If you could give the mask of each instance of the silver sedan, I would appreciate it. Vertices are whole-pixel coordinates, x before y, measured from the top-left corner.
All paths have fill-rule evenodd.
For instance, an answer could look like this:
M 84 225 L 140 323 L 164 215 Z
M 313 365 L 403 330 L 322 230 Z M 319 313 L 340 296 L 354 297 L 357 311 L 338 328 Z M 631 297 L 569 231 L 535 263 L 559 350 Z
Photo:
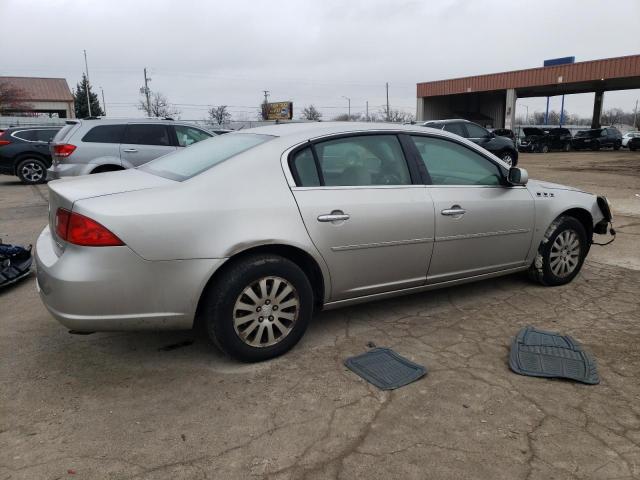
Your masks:
M 215 137 L 132 170 L 50 182 L 50 221 L 37 240 L 37 277 L 41 299 L 54 317 L 69 329 L 84 331 L 205 328 L 212 340 L 231 356 L 244 361 L 259 361 L 282 354 L 298 343 L 315 311 L 469 282 L 527 270 L 533 280 L 551 286 L 569 283 L 578 273 L 589 250 L 594 233 L 605 234 L 611 217 L 606 199 L 565 186 L 528 180 L 525 169 L 511 168 L 474 143 L 443 131 L 409 126 L 363 123 L 303 123 L 263 127 Z

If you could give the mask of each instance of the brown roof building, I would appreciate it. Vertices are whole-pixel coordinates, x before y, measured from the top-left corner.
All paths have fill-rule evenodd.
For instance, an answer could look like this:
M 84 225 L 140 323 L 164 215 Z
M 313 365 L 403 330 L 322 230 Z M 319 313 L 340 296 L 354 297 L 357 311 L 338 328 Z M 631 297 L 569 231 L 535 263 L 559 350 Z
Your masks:
M 640 88 L 640 55 L 627 56 L 498 73 L 419 83 L 417 85 L 417 120 L 427 120 L 460 117 L 478 121 L 494 127 L 512 128 L 515 117 L 515 102 L 517 98 L 530 97 L 541 97 L 580 93 L 595 92 L 593 127 L 599 126 L 604 91 Z
M 61 118 L 72 118 L 75 116 L 74 111 L 74 99 L 66 80 L 62 78 L 13 77 L 0 77 L 0 84 L 7 84 L 23 92 L 21 100 L 23 107 L 15 111 L 9 111 L 4 114 L 15 115 L 28 115 L 47 114 L 51 116 L 57 116 Z

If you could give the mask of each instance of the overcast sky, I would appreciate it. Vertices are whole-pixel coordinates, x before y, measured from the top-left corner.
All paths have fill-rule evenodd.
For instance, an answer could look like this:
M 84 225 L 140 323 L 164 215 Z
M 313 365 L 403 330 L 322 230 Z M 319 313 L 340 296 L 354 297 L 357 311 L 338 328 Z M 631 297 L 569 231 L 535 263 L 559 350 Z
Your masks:
M 543 59 L 574 55 L 580 61 L 640 53 L 640 1 L 487 1 L 440 0 L 408 1 L 349 0 L 287 1 L 91 0 L 0 0 L 0 75 L 65 77 L 72 90 L 84 71 L 83 49 L 87 50 L 91 83 L 98 92 L 103 87 L 109 116 L 142 115 L 135 107 L 143 80 L 143 67 L 148 67 L 152 89 L 162 92 L 180 109 L 183 120 L 205 118 L 207 105 L 227 104 L 236 119 L 254 119 L 265 89 L 270 91 L 270 100 L 293 100 L 295 117 L 303 106 L 314 103 L 328 119 L 347 110 L 347 97 L 351 97 L 352 113 L 363 112 L 367 100 L 373 113 L 385 102 L 385 82 L 389 82 L 392 107 L 415 113 L 417 82 L 542 66 Z M 605 108 L 618 107 L 632 111 L 640 90 L 605 93 Z M 591 116 L 593 94 L 567 96 L 564 107 L 570 112 Z M 545 99 L 522 99 L 517 106 L 529 105 L 529 112 L 544 110 Z M 553 98 L 551 106 L 559 110 L 560 98 Z

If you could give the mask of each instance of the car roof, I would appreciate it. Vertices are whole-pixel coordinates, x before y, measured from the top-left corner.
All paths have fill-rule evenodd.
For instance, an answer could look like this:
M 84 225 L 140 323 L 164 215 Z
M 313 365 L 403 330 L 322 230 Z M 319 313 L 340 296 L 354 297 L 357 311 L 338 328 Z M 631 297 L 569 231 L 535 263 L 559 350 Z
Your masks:
M 62 128 L 62 125 L 46 125 L 36 126 L 33 125 L 29 126 L 13 126 L 3 130 L 6 132 L 11 132 L 27 130 L 32 130 L 53 129 L 58 129 L 58 130 Z
M 443 119 L 439 120 L 432 120 L 424 121 L 424 124 L 429 123 L 438 123 L 445 124 L 457 122 L 472 123 L 474 123 L 470 121 L 465 119 Z
M 269 135 L 279 137 L 305 137 L 310 139 L 322 136 L 344 133 L 379 131 L 390 131 L 424 133 L 425 129 L 422 125 L 405 125 L 381 122 L 345 122 L 317 122 L 295 123 L 287 123 L 264 126 L 241 130 L 230 133 L 231 134 L 253 133 Z M 436 131 L 440 133 L 440 130 L 433 130 Z

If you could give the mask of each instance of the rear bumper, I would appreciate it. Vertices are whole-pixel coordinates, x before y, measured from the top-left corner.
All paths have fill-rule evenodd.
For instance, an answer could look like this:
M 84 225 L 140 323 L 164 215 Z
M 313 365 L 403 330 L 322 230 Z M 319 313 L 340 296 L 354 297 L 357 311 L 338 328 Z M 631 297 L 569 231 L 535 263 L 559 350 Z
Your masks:
M 192 327 L 198 302 L 208 280 L 215 270 L 223 263 L 225 259 L 207 259 L 156 261 L 146 261 L 127 247 L 82 247 L 68 245 L 60 257 L 55 253 L 51 231 L 46 227 L 37 240 L 35 256 L 38 288 L 42 301 L 53 317 L 67 328 L 82 331 L 104 331 L 162 329 L 188 329 Z
M 518 151 L 521 152 L 534 152 L 536 147 L 536 145 L 529 143 L 531 144 L 520 144 L 518 147 Z
M 54 180 L 66 177 L 85 175 L 90 174 L 92 170 L 97 165 L 89 164 L 57 163 L 59 164 L 53 164 L 47 171 L 47 180 Z

